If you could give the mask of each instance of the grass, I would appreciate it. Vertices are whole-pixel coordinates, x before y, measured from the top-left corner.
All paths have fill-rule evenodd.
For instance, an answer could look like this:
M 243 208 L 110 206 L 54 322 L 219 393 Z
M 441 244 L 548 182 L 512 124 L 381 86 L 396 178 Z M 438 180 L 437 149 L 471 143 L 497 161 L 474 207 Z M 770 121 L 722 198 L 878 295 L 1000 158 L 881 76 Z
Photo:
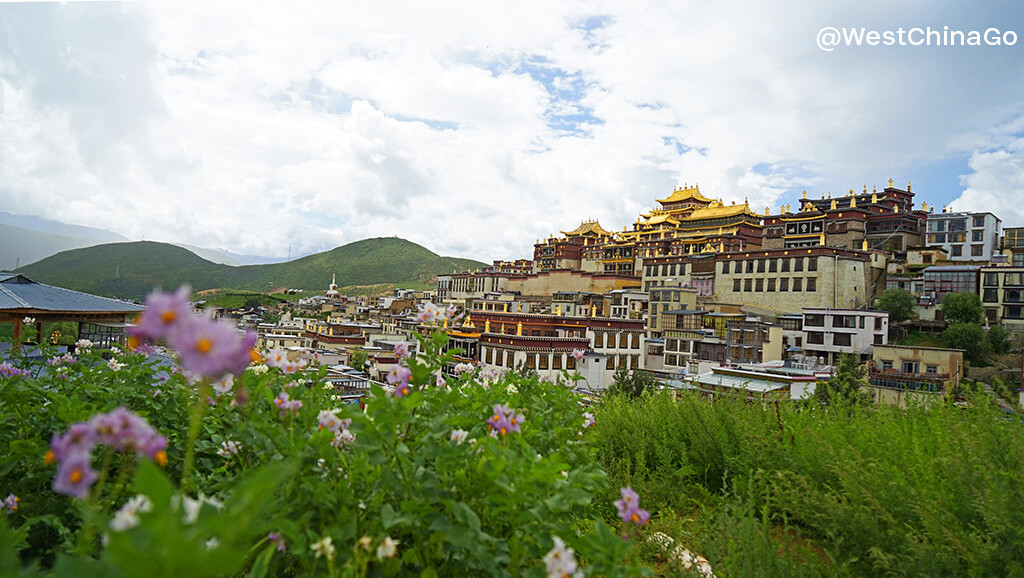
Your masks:
M 1024 486 L 1018 479 L 1024 468 L 1024 425 L 1018 415 L 1009 420 L 982 395 L 968 408 L 939 403 L 930 408 L 849 408 L 827 410 L 813 405 L 753 405 L 727 398 L 713 402 L 687 394 L 677 400 L 667 393 L 630 401 L 606 398 L 595 409 L 597 424 L 591 438 L 598 460 L 609 473 L 613 489 L 629 484 L 641 494 L 641 505 L 652 511 L 652 527 L 670 535 L 687 548 L 706 556 L 720 576 L 794 576 L 931 575 L 1024 576 Z

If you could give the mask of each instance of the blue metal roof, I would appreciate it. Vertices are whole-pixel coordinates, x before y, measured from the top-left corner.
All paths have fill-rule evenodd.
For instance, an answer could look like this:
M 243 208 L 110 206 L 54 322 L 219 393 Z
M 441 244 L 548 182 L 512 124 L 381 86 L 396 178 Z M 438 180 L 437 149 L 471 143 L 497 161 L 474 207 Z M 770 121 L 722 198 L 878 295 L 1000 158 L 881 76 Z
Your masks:
M 145 308 L 133 303 L 89 294 L 35 282 L 20 274 L 0 273 L 0 310 L 25 309 L 44 311 L 94 313 L 131 313 L 141 311 Z

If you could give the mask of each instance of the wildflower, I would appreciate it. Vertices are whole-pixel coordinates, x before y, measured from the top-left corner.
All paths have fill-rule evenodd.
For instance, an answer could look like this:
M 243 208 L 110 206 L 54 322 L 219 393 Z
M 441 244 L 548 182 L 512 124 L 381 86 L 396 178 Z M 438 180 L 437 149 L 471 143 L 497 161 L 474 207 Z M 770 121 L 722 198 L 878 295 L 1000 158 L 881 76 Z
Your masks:
M 58 356 L 53 357 L 47 360 L 47 364 L 51 366 L 60 366 L 64 364 L 72 364 L 75 362 L 75 358 L 69 353 L 65 353 L 64 355 Z
M 583 415 L 584 419 L 583 428 L 586 428 L 592 426 L 596 423 L 594 416 L 588 412 L 584 412 Z
M 369 551 L 372 544 L 372 539 L 368 536 L 364 535 L 359 539 L 358 544 L 362 549 Z
M 181 287 L 173 294 L 154 291 L 147 297 L 145 303 L 146 309 L 136 317 L 136 326 L 127 329 L 128 334 L 141 340 L 149 340 L 156 341 L 165 339 L 170 331 L 175 327 L 192 316 L 192 307 L 189 300 L 191 289 L 187 285 Z
M 506 394 L 508 395 L 512 395 L 518 393 L 518 388 L 513 384 L 509 384 L 506 388 Z
M 391 385 L 402 383 L 407 384 L 411 377 L 411 371 L 408 367 L 397 365 L 386 375 L 386 381 Z
M 573 357 L 577 363 L 582 362 L 585 355 L 585 350 L 579 349 L 574 349 L 572 353 Z
M 285 541 L 283 537 L 279 531 L 278 531 L 268 533 L 267 538 L 272 544 L 276 544 L 276 550 L 283 553 L 286 549 L 286 545 Z
M 396 356 L 400 359 L 406 359 L 410 357 L 410 353 L 409 351 L 408 344 L 404 342 L 399 342 L 394 347 L 394 352 Z
M 89 455 L 97 442 L 96 430 L 88 423 L 76 423 L 71 426 L 65 435 L 61 436 L 54 434 L 51 441 L 51 448 L 47 455 L 47 462 L 61 461 L 73 455 Z
M 577 577 L 581 577 L 584 575 L 578 569 L 572 548 L 567 548 L 564 542 L 558 536 L 553 536 L 554 546 L 544 557 L 548 578 Z
M 266 374 L 269 369 L 267 365 L 261 364 L 257 364 L 249 367 L 248 370 L 252 372 L 253 374 L 258 375 Z
M 26 316 L 22 321 L 24 325 L 30 325 L 35 324 L 36 320 L 35 318 Z
M 204 546 L 207 550 L 211 550 L 216 549 L 219 545 L 219 539 L 215 537 L 210 537 L 205 543 L 204 541 Z
M 290 412 L 294 415 L 303 405 L 302 400 L 292 400 L 285 392 L 281 392 L 273 401 L 280 411 L 281 415 L 283 416 Z
M 111 358 L 107 363 L 107 367 L 113 371 L 118 371 L 124 368 L 125 364 L 118 362 L 116 358 Z
M 53 483 L 53 488 L 55 492 L 84 499 L 88 494 L 90 486 L 96 481 L 98 475 L 90 468 L 90 454 L 74 454 L 61 462 Z
M 213 389 L 218 396 L 229 393 L 233 390 L 233 380 L 234 378 L 232 374 L 226 374 L 217 381 L 213 382 Z
M 316 553 L 316 558 L 325 557 L 330 561 L 333 561 L 335 554 L 335 548 L 332 543 L 332 539 L 330 536 L 326 536 L 315 542 L 310 548 Z
M 31 375 L 29 370 L 18 368 L 7 362 L 0 363 L 0 377 L 12 377 L 16 376 L 23 377 L 28 377 Z
M 503 405 L 494 405 L 494 415 L 487 422 L 493 433 L 499 433 L 506 436 L 509 432 L 517 432 L 521 431 L 520 424 L 525 421 L 525 417 L 521 414 L 516 415 L 516 412 Z
M 441 311 L 437 306 L 432 303 L 424 303 L 419 306 L 418 313 L 415 319 L 418 324 L 428 325 L 432 325 L 438 321 Z
M 386 536 L 381 542 L 377 549 L 377 558 L 381 560 L 388 558 L 396 557 L 397 552 L 397 547 L 400 542 L 391 538 L 390 536 Z
M 441 388 L 448 389 L 447 382 L 442 374 L 437 374 L 435 382 L 436 387 Z
M 474 365 L 467 363 L 459 363 L 454 367 L 454 371 L 457 375 L 461 375 L 462 373 L 471 372 L 475 369 Z
M 339 449 L 344 446 L 352 444 L 355 439 L 355 435 L 348 430 L 343 428 L 336 432 L 333 440 L 332 438 L 331 445 Z
M 334 413 L 338 410 L 322 410 L 318 416 L 318 429 L 326 428 L 333 432 L 336 432 L 343 428 L 347 428 L 351 421 L 350 419 L 342 420 Z
M 139 494 L 130 499 L 119 509 L 114 518 L 110 523 L 111 529 L 118 532 L 122 532 L 139 525 L 140 521 L 139 514 L 152 511 L 153 507 L 152 501 L 145 495 Z
M 266 355 L 265 360 L 267 366 L 272 367 L 280 367 L 287 363 L 288 364 L 287 351 L 281 348 L 274 348 Z
M 21 500 L 13 494 L 9 494 L 1 503 L 0 501 L 0 507 L 6 508 L 8 513 L 12 513 L 18 509 L 18 502 Z
M 450 439 L 457 442 L 457 445 L 461 445 L 468 435 L 468 431 L 460 429 L 452 430 Z
M 250 362 L 249 352 L 256 340 L 256 334 L 248 331 L 244 337 L 240 337 L 235 327 L 228 323 L 215 320 L 207 314 L 202 316 L 191 316 L 190 321 L 178 324 L 168 335 L 168 344 L 179 352 L 183 368 L 192 373 L 208 377 L 218 377 L 228 373 L 237 374 L 243 372 Z
M 75 344 L 77 353 L 80 354 L 88 353 L 94 345 L 93 342 L 87 339 L 79 339 Z
M 185 496 L 172 498 L 172 508 L 176 509 L 179 502 L 184 511 L 183 523 L 187 524 L 192 524 L 197 521 L 204 504 L 210 505 L 217 509 L 222 507 L 223 503 L 201 495 L 195 499 Z
M 617 508 L 620 516 L 625 522 L 630 522 L 641 525 L 647 525 L 650 515 L 647 511 L 639 508 L 639 495 L 628 486 L 620 489 L 622 499 L 615 502 Z
M 241 443 L 230 440 L 226 440 L 221 443 L 221 447 L 217 452 L 221 457 L 227 458 L 238 453 L 241 447 Z

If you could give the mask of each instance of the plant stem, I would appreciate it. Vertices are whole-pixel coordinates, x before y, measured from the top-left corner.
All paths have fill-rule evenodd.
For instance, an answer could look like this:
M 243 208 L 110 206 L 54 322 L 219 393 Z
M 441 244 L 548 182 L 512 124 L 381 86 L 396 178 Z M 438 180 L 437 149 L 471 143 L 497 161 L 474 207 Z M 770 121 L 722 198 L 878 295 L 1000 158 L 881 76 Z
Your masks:
M 200 382 L 197 392 L 198 393 L 196 401 L 190 410 L 190 417 L 185 459 L 184 460 L 180 488 L 183 492 L 187 492 L 195 458 L 195 442 L 201 429 L 202 419 L 206 406 L 206 398 L 208 397 L 210 388 L 209 384 L 205 379 Z

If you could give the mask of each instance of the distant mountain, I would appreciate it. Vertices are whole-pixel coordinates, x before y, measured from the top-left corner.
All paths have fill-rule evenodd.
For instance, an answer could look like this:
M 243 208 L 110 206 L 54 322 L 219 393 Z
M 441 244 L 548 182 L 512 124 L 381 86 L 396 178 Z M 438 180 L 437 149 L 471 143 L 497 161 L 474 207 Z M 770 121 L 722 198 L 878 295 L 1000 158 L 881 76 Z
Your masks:
M 108 241 L 101 241 L 94 238 L 69 236 L 36 230 L 5 224 L 0 224 L 0 269 L 13 269 L 20 265 L 26 265 L 63 251 L 100 244 Z
M 64 223 L 35 216 L 11 214 L 0 210 L 0 225 L 7 225 L 67 237 L 93 240 L 92 244 L 123 242 L 130 240 L 123 236 L 104 229 Z
M 242 263 L 221 251 L 196 247 L 191 245 L 180 243 L 172 243 L 175 245 L 188 250 L 206 260 L 216 264 L 221 264 L 233 266 L 241 265 Z
M 486 266 L 478 261 L 440 256 L 417 244 L 399 238 L 376 238 L 356 242 L 324 252 L 282 263 L 234 267 L 210 262 L 181 247 L 157 242 L 116 243 L 66 251 L 21 268 L 19 272 L 36 281 L 101 295 L 139 300 L 158 286 L 170 291 L 183 284 L 190 284 L 195 291 L 217 288 L 262 291 L 281 287 L 325 292 L 334 274 L 340 287 L 380 286 L 383 291 L 390 287 L 429 288 L 437 275 Z

